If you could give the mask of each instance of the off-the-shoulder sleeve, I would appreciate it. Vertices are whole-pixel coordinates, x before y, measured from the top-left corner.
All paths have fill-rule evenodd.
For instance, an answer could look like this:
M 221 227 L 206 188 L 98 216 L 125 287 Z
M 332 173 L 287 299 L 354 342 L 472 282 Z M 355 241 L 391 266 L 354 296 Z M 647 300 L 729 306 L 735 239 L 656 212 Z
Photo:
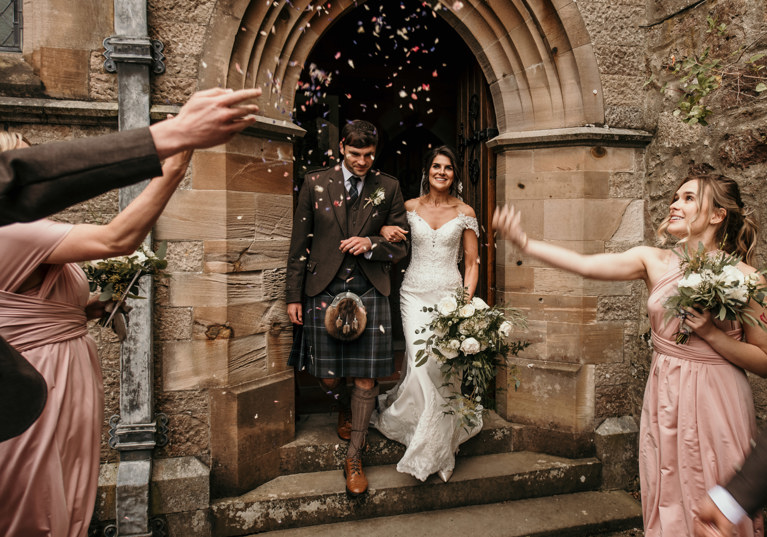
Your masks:
M 13 293 L 29 276 L 37 266 L 43 263 L 74 226 L 45 219 L 29 223 L 12 224 L 0 227 L 0 283 L 0 289 Z
M 475 217 L 471 217 L 460 213 L 459 216 L 460 220 L 464 227 L 464 229 L 470 229 L 474 231 L 479 239 L 480 235 L 478 221 Z

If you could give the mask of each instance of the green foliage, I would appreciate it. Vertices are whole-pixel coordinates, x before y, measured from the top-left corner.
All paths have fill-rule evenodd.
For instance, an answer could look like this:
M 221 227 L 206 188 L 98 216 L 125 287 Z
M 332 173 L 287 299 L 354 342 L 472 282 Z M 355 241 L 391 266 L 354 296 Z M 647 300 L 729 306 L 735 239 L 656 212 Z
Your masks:
M 685 59 L 675 65 L 673 72 L 678 78 L 679 86 L 682 96 L 678 102 L 674 115 L 691 124 L 699 123 L 703 125 L 707 125 L 706 117 L 711 113 L 711 109 L 701 101 L 713 91 L 719 88 L 722 82 L 721 69 L 721 59 L 709 59 L 710 48 L 708 46 L 700 57 L 692 56 Z
M 710 97 L 726 86 L 725 81 L 736 92 L 737 100 L 750 95 L 745 88 L 752 89 L 757 95 L 767 90 L 767 78 L 764 71 L 764 65 L 758 63 L 766 53 L 757 53 L 744 60 L 744 54 L 757 43 L 752 42 L 737 49 L 726 57 L 716 58 L 711 56 L 711 45 L 706 45 L 701 53 L 694 53 L 679 59 L 672 55 L 669 63 L 664 66 L 664 70 L 671 75 L 671 79 L 664 82 L 659 91 L 664 94 L 679 94 L 679 98 L 675 106 L 674 115 L 689 124 L 707 125 L 709 116 L 714 112 L 709 105 Z M 727 38 L 727 25 L 708 15 L 706 34 L 713 35 L 712 39 Z M 655 82 L 656 78 L 653 74 L 644 86 Z
M 131 255 L 87 262 L 83 267 L 89 282 L 90 292 L 100 291 L 99 300 L 103 302 L 114 300 L 119 300 L 125 297 L 137 299 L 142 297 L 138 296 L 140 278 L 145 275 L 164 275 L 164 270 L 167 266 L 166 256 L 167 244 L 164 240 L 155 252 L 148 252 L 143 246 Z

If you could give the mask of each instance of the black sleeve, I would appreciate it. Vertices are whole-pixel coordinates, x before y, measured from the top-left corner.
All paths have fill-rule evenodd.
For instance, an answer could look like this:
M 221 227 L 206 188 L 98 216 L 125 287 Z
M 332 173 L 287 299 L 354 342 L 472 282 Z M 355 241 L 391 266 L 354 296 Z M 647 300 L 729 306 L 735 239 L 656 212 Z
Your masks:
M 29 148 L 0 152 L 0 225 L 36 220 L 113 189 L 161 175 L 162 168 L 148 127 L 107 135 L 41 145 Z
M 767 502 L 767 428 L 758 437 L 755 447 L 744 463 L 742 468 L 725 487 L 739 504 L 752 516 Z

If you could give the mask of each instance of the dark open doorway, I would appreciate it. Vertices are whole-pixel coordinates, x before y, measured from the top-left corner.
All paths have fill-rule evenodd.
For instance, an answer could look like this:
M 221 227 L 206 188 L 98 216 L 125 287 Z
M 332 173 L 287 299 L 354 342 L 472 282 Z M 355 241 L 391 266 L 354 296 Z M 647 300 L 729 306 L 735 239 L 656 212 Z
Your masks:
M 419 196 L 423 154 L 430 148 L 443 144 L 457 148 L 464 120 L 458 100 L 466 98 L 466 79 L 481 72 L 473 55 L 458 33 L 431 6 L 419 1 L 386 2 L 380 0 L 366 3 L 348 12 L 327 30 L 308 57 L 296 92 L 294 121 L 308 132 L 294 147 L 296 188 L 300 186 L 307 171 L 335 165 L 338 161 L 339 132 L 345 122 L 358 118 L 370 121 L 378 127 L 380 139 L 375 167 L 398 178 L 405 200 Z M 391 298 L 395 345 L 399 366 L 404 346 L 399 309 L 399 286 L 408 261 L 404 259 L 393 270 L 393 290 Z M 303 395 L 297 398 L 298 412 L 316 410 L 315 402 L 311 402 Z M 299 375 L 299 386 L 315 386 L 314 381 Z M 488 276 L 483 274 L 480 289 L 488 289 Z M 474 206 L 479 217 L 481 207 Z M 477 190 L 469 187 L 467 195 Z M 488 95 L 485 84 L 483 95 Z
M 399 178 L 406 193 L 413 197 L 419 194 L 410 184 L 420 179 L 421 157 L 429 146 L 439 143 L 455 146 L 457 140 L 456 101 L 458 97 L 458 83 L 467 66 L 476 62 L 468 48 L 452 27 L 432 9 L 421 2 L 406 0 L 402 2 L 368 2 L 349 12 L 328 30 L 308 57 L 296 96 L 295 122 L 309 131 L 296 147 L 296 172 L 300 179 L 307 169 L 333 165 L 338 153 L 338 129 L 344 122 L 357 118 L 367 119 L 379 127 L 381 138 L 376 167 Z

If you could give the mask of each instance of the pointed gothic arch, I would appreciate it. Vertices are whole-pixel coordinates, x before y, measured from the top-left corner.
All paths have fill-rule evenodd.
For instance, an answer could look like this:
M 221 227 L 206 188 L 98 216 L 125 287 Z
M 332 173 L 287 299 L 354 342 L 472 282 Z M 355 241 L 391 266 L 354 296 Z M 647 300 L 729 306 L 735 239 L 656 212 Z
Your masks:
M 517 0 L 490 4 L 476 0 L 462 3 L 459 9 L 438 2 L 435 12 L 455 28 L 478 59 L 492 92 L 500 132 L 537 130 L 572 127 L 604 123 L 603 101 L 598 67 L 585 25 L 575 4 L 571 1 L 551 0 L 536 2 Z M 263 2 L 247 0 L 217 1 L 211 20 L 201 63 L 200 87 L 220 86 L 234 88 L 262 86 L 265 92 L 263 114 L 270 118 L 287 120 L 293 105 L 295 87 L 308 54 L 327 29 L 348 10 L 363 4 L 349 0 L 330 2 L 318 10 L 311 0 Z

